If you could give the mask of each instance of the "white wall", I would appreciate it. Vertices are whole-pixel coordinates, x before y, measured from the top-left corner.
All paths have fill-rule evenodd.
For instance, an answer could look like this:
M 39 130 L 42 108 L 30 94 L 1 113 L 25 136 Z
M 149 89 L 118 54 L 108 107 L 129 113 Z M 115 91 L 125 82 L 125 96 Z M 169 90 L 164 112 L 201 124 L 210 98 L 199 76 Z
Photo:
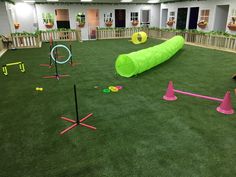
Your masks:
M 2 34 L 6 36 L 10 34 L 11 32 L 9 21 L 8 16 L 6 9 L 6 4 L 4 2 L 0 2 L 0 34 Z
M 13 26 L 14 22 L 20 23 L 20 27 L 19 32 L 23 31 L 32 32 L 37 29 L 37 22 L 39 26 L 39 29 L 43 30 L 46 29 L 43 23 L 42 16 L 42 12 L 48 12 L 55 13 L 55 9 L 65 8 L 69 10 L 70 20 L 70 24 L 72 29 L 77 29 L 75 19 L 77 12 L 85 12 L 89 9 L 93 8 L 99 10 L 100 27 L 105 27 L 104 23 L 103 18 L 104 13 L 112 12 L 114 17 L 115 9 L 126 9 L 126 27 L 132 27 L 130 20 L 130 12 L 139 12 L 139 18 L 140 20 L 141 9 L 149 9 L 151 13 L 151 27 L 160 27 L 161 25 L 162 9 L 168 9 L 168 13 L 174 11 L 177 19 L 177 10 L 184 7 L 188 8 L 188 14 L 186 26 L 188 28 L 190 9 L 192 7 L 199 7 L 199 12 L 204 9 L 210 9 L 210 13 L 209 22 L 206 29 L 203 31 L 210 31 L 214 29 L 214 27 L 219 19 L 215 19 L 216 7 L 218 5 L 229 5 L 229 12 L 227 20 L 227 25 L 231 20 L 231 15 L 232 9 L 236 9 L 236 0 L 207 0 L 205 1 L 189 1 L 183 2 L 171 3 L 152 5 L 134 5 L 120 4 L 108 5 L 70 4 L 37 4 L 37 5 L 22 3 L 16 3 L 16 5 L 10 5 L 0 2 L 0 33 L 8 35 L 10 32 L 14 32 L 14 28 Z M 88 25 L 87 22 L 85 26 L 82 30 L 82 38 L 87 40 L 88 36 Z M 226 24 L 226 31 L 232 33 L 236 34 L 235 32 L 229 30 Z M 56 22 L 54 27 L 56 29 Z M 198 28 L 199 31 L 203 29 Z M 174 24 L 174 28 L 177 26 Z M 199 17 L 200 19 L 200 12 Z M 113 25 L 114 28 L 114 22 Z
M 125 5 L 121 4 L 121 5 L 116 4 L 112 5 L 106 4 L 100 5 L 96 5 L 90 4 L 92 5 L 83 4 L 85 5 L 77 4 L 69 4 L 71 5 L 63 4 L 36 4 L 36 8 L 38 20 L 39 28 L 41 30 L 45 30 L 46 28 L 44 24 L 43 25 L 42 14 L 43 13 L 47 12 L 55 14 L 55 9 L 68 9 L 69 11 L 70 25 L 71 29 L 76 29 L 76 15 L 78 12 L 82 12 L 86 13 L 88 8 L 89 9 L 98 9 L 99 11 L 99 26 L 101 27 L 105 27 L 104 20 L 104 14 L 108 13 L 112 13 L 113 15 L 113 28 L 114 26 L 115 19 L 114 17 L 115 13 L 115 9 L 126 9 L 126 27 L 132 27 L 132 25 L 130 21 L 130 13 L 133 12 L 139 12 L 139 22 L 140 20 L 141 9 L 149 9 L 151 14 L 150 15 L 150 26 L 155 27 L 159 27 L 160 19 L 159 14 L 160 16 L 160 5 L 129 5 L 125 4 Z M 82 39 L 87 41 L 88 37 L 88 23 L 86 23 L 84 28 L 82 28 Z M 55 29 L 56 27 L 56 21 L 54 27 Z
M 35 6 L 34 4 L 25 3 L 21 2 L 23 3 L 17 3 L 11 7 L 12 9 L 12 19 L 15 24 L 16 22 L 20 24 L 20 28 L 16 31 L 19 32 L 24 32 L 22 31 L 30 32 L 34 32 L 37 28 L 37 19 L 36 15 Z
M 228 16 L 227 25 L 231 20 L 231 14 L 233 9 L 236 9 L 236 1 L 234 0 L 227 0 L 227 2 L 230 1 L 229 12 Z M 236 34 L 236 32 L 232 31 L 230 31 L 227 27 L 227 30 L 226 31 L 231 33 Z M 226 5 L 229 3 L 225 3 Z M 216 5 L 220 5 L 222 4 L 218 4 Z
M 183 2 L 169 3 L 161 4 L 161 9 L 168 9 L 168 12 L 175 11 L 176 17 L 177 19 L 177 14 L 178 8 L 184 7 L 188 8 L 188 15 L 186 27 L 188 27 L 190 10 L 191 7 L 199 7 L 199 20 L 200 18 L 200 11 L 204 9 L 210 9 L 209 23 L 208 23 L 207 27 L 202 31 L 209 31 L 213 30 L 214 25 L 215 21 L 215 17 L 216 5 L 230 5 L 228 17 L 227 24 L 230 22 L 231 18 L 231 13 L 232 9 L 236 9 L 236 0 L 208 0 L 206 1 L 189 1 Z M 236 33 L 236 32 L 231 31 L 226 27 L 226 31 L 230 33 Z M 198 30 L 202 30 L 203 29 L 198 28 Z M 175 23 L 174 28 L 176 27 L 176 24 Z M 161 14 L 160 16 L 162 16 Z M 217 18 L 216 20 L 218 20 Z M 216 22 L 217 24 L 217 21 Z

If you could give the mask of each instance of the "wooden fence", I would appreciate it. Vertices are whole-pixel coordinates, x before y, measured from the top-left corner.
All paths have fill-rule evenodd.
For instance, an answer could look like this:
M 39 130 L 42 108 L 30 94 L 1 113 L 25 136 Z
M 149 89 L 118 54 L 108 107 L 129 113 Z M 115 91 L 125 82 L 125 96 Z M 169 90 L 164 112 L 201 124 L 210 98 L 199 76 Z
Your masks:
M 109 28 L 105 29 L 97 29 L 97 39 L 114 39 L 125 38 L 129 38 L 131 37 L 133 33 L 141 31 L 146 31 L 146 32 L 149 30 L 142 28 L 129 28 L 125 29 L 121 28 L 122 29 L 114 28 Z
M 126 38 L 130 38 L 134 32 L 145 31 L 148 35 L 151 38 L 162 39 L 166 40 L 178 35 L 184 36 L 186 44 L 194 45 L 216 49 L 234 52 L 236 52 L 236 38 L 234 37 L 229 37 L 222 35 L 205 34 L 180 31 L 181 32 L 175 31 L 169 31 L 158 29 L 137 28 L 133 28 L 121 29 L 109 28 L 111 29 L 98 29 L 97 32 L 97 39 L 113 39 Z
M 149 29 L 148 34 L 150 38 L 163 39 L 165 40 L 173 37 L 176 35 L 180 35 L 184 37 L 187 44 L 200 46 L 205 47 L 222 50 L 234 52 L 236 52 L 236 38 L 234 37 L 229 37 L 222 35 L 203 34 L 199 33 L 185 32 L 181 32 L 167 31 L 155 29 Z
M 81 40 L 81 32 L 80 30 L 74 31 L 69 30 L 67 31 L 43 31 L 38 34 L 13 33 L 11 36 L 12 38 L 13 46 L 11 47 L 16 48 L 36 48 L 41 47 L 42 42 L 45 42 L 50 40 L 50 36 L 52 36 L 52 39 L 55 41 L 70 41 Z
M 19 33 L 14 33 L 16 34 L 12 34 L 13 49 L 14 48 L 37 48 L 41 47 L 41 43 L 39 35 L 26 34 L 22 33 L 23 34 Z
M 81 31 L 79 30 L 75 30 L 77 31 L 43 31 L 40 33 L 41 37 L 42 42 L 49 41 L 51 36 L 54 41 L 72 41 L 81 40 Z
M 150 38 L 163 39 L 169 39 L 176 35 L 180 35 L 184 37 L 187 44 L 195 45 L 205 47 L 223 50 L 227 51 L 236 52 L 236 37 L 220 35 L 207 34 L 201 33 L 194 33 L 189 31 L 183 32 L 185 31 L 170 31 L 158 29 L 138 28 L 128 28 L 124 29 L 110 28 L 105 29 L 97 29 L 97 39 L 111 39 L 130 38 L 134 32 L 145 31 Z M 38 35 L 32 34 L 28 34 L 20 33 L 12 34 L 13 47 L 18 48 L 31 48 L 40 47 L 42 42 L 50 40 L 51 35 L 54 41 L 71 41 L 81 40 L 81 30 L 69 30 L 67 31 L 43 31 Z M 3 46 L 0 41 L 0 51 Z M 2 42 L 1 38 L 0 39 Z
M 213 48 L 218 49 L 232 51 L 236 52 L 236 38 L 233 37 L 229 37 L 217 35 L 213 35 L 197 34 L 185 33 L 185 35 L 184 36 L 187 43 L 191 43 L 197 45 Z

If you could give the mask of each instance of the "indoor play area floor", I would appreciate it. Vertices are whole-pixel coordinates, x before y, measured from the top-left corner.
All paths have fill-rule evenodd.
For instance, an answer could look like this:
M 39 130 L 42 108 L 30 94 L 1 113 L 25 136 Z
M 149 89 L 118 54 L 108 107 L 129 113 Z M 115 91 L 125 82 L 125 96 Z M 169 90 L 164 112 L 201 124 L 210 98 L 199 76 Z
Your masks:
M 164 41 L 152 39 L 141 45 L 133 45 L 126 39 L 118 40 L 103 40 L 82 42 L 72 42 L 73 60 L 78 64 L 73 67 L 68 64 L 58 65 L 59 74 L 67 74 L 71 76 L 59 79 L 42 79 L 43 76 L 56 74 L 54 68 L 40 67 L 40 63 L 48 63 L 49 43 L 43 43 L 43 48 L 10 50 L 0 58 L 0 64 L 22 61 L 25 65 L 26 73 L 21 73 L 18 67 L 10 66 L 8 77 L 1 74 L 0 79 L 0 143 L 0 177 L 105 177 L 126 177 L 130 176 L 151 177 L 159 176 L 164 177 L 210 177 L 223 176 L 231 177 L 236 176 L 236 114 L 230 115 L 225 115 L 216 111 L 219 103 L 207 100 L 176 94 L 178 98 L 175 102 L 168 102 L 162 99 L 169 81 L 173 81 L 175 89 L 222 98 L 228 90 L 231 91 L 232 103 L 236 109 L 236 97 L 234 91 L 236 83 L 231 77 L 236 71 L 236 65 L 235 54 L 186 45 L 170 60 L 134 77 L 128 78 L 121 77 L 116 74 L 114 64 L 118 55 L 135 51 L 159 44 Z M 95 131 L 79 126 L 63 135 L 59 135 L 60 131 L 71 125 L 59 118 L 63 115 L 75 119 L 73 87 L 76 83 L 80 118 L 92 112 L 92 117 L 85 122 L 96 127 Z M 120 85 L 124 88 L 116 93 L 102 93 L 103 89 L 114 85 Z M 44 91 L 36 91 L 35 87 L 42 87 Z

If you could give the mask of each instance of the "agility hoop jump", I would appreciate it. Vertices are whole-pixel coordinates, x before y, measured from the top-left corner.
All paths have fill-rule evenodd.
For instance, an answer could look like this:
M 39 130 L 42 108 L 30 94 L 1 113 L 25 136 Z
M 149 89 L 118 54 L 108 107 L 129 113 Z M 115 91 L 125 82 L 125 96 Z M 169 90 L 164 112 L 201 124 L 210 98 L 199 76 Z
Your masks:
M 72 56 L 71 51 L 68 49 L 69 48 L 64 45 L 59 44 L 59 45 L 54 46 L 51 51 L 50 56 L 51 54 L 51 57 L 54 61 L 55 62 L 58 64 L 64 64 L 68 62 L 71 58 Z M 58 56 L 56 53 L 56 56 L 57 58 L 54 57 L 54 52 L 57 52 L 55 51 L 57 48 L 61 48 L 59 47 L 66 49 L 68 53 L 68 56 L 66 60 L 64 61 L 59 61 L 57 60 Z
M 72 55 L 70 50 L 64 45 L 59 44 L 59 45 L 54 46 L 51 51 L 50 55 L 53 61 L 54 61 L 55 69 L 55 75 L 49 76 L 45 76 L 42 78 L 55 78 L 59 80 L 59 78 L 66 77 L 70 75 L 62 75 L 58 73 L 58 69 L 57 64 L 64 64 L 66 63 L 71 59 Z M 58 49 L 56 48 L 62 48 L 66 49 L 67 53 L 68 51 L 68 55 L 67 59 L 64 60 L 66 61 L 58 61 L 58 55 L 56 50 Z
M 52 68 L 53 66 L 53 59 L 51 53 L 52 50 L 54 45 L 54 40 L 53 42 L 52 36 L 50 36 L 49 45 L 49 52 L 50 50 L 49 55 L 49 64 L 40 64 L 40 66 L 49 67 L 47 68 Z M 73 66 L 77 64 L 73 62 L 72 46 L 70 41 L 69 48 L 71 55 L 69 64 L 73 67 Z M 64 56 L 60 56 L 57 52 L 57 49 L 56 51 L 53 51 L 57 53 L 53 54 L 58 56 L 56 57 L 59 58 L 63 57 Z M 57 42 L 55 42 L 55 45 L 57 45 Z
M 169 101 L 174 101 L 178 98 L 175 95 L 175 93 L 178 93 L 184 95 L 200 98 L 209 100 L 214 101 L 220 102 L 220 105 L 215 109 L 219 112 L 225 114 L 234 114 L 234 110 L 231 103 L 231 98 L 230 93 L 231 92 L 227 91 L 223 99 L 208 96 L 192 93 L 183 91 L 174 89 L 173 82 L 171 81 L 169 81 L 168 87 L 166 93 L 163 97 L 164 100 Z

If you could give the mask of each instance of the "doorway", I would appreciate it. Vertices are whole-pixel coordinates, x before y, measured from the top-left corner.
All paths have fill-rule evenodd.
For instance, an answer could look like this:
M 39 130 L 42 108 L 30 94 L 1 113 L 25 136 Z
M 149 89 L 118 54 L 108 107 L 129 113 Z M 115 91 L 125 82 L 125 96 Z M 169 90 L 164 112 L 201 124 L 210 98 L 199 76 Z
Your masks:
M 97 9 L 88 9 L 87 12 L 88 28 L 88 39 L 96 39 L 96 29 L 99 25 L 99 10 Z
M 56 9 L 55 12 L 56 18 L 57 28 L 63 28 L 70 29 L 69 13 L 68 9 Z
M 115 9 L 115 27 L 123 27 L 123 29 L 126 25 L 126 10 L 124 9 Z
M 161 26 L 162 28 L 166 28 L 166 23 L 168 19 L 168 9 L 162 9 L 162 17 Z
M 150 23 L 150 10 L 141 10 L 141 23 L 142 27 L 148 27 Z
M 188 8 L 178 8 L 177 23 L 176 28 L 179 29 L 186 29 L 186 24 L 187 16 Z
M 191 8 L 190 9 L 190 13 L 189 24 L 188 29 L 197 29 L 198 18 L 199 12 L 199 7 L 193 7 Z
M 216 7 L 215 16 L 214 27 L 214 31 L 225 31 L 226 29 L 228 16 L 229 10 L 229 5 L 217 5 Z

